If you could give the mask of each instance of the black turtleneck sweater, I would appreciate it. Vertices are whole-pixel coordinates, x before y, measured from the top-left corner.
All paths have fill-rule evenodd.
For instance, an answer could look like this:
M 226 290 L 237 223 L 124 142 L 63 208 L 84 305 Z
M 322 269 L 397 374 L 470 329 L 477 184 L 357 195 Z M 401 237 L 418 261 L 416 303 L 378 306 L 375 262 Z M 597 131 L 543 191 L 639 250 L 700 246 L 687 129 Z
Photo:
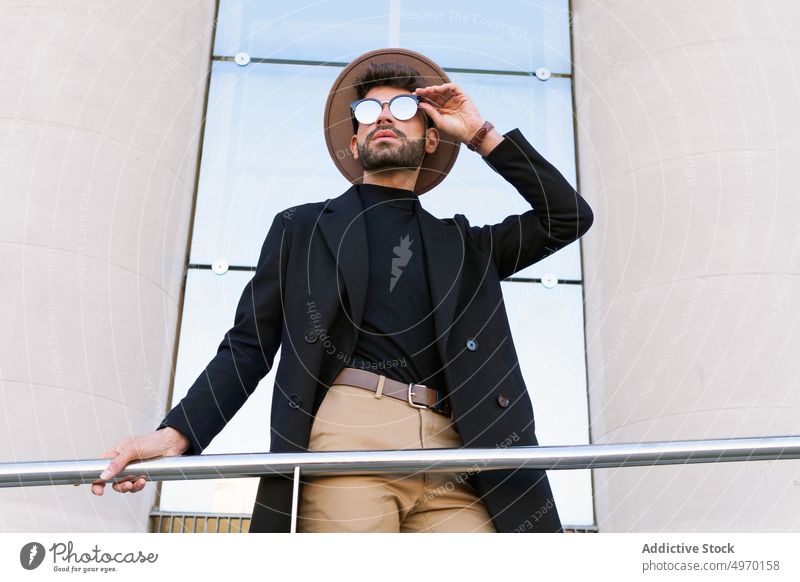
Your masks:
M 368 241 L 369 277 L 362 323 L 349 367 L 365 369 L 405 383 L 413 382 L 436 388 L 443 397 L 446 393 L 440 357 L 436 347 L 432 305 L 422 239 L 419 229 L 417 215 L 421 208 L 418 197 L 412 190 L 369 184 L 356 185 L 362 205 Z

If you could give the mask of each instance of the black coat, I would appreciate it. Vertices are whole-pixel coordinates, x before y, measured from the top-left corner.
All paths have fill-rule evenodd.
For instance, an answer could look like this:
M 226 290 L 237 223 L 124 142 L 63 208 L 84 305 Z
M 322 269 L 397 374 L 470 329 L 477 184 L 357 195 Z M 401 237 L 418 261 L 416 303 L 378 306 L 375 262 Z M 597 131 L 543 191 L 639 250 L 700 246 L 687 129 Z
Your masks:
M 226 334 L 216 354 L 182 400 L 167 415 L 159 427 L 171 426 L 188 436 L 192 445 L 184 454 L 200 454 L 238 410 L 272 366 L 277 349 L 282 346 L 272 397 L 270 453 L 306 451 L 313 417 L 327 389 L 355 347 L 362 316 L 368 278 L 368 245 L 360 200 L 354 186 L 338 197 L 286 209 L 275 217 L 264 242 L 254 276 L 242 292 L 233 326 Z M 457 429 L 466 447 L 488 448 L 537 444 L 532 404 L 520 370 L 503 300 L 501 280 L 553 253 L 584 235 L 593 222 L 592 210 L 565 178 L 530 145 L 516 128 L 483 159 L 531 204 L 532 209 L 493 225 L 470 226 L 464 214 L 441 220 L 422 209 L 418 220 L 428 269 L 438 346 Z M 479 491 L 498 532 L 558 532 L 562 527 L 544 470 L 516 470 L 468 471 L 463 474 Z M 271 475 L 261 477 L 251 523 L 250 532 L 288 532 L 290 528 L 292 477 Z

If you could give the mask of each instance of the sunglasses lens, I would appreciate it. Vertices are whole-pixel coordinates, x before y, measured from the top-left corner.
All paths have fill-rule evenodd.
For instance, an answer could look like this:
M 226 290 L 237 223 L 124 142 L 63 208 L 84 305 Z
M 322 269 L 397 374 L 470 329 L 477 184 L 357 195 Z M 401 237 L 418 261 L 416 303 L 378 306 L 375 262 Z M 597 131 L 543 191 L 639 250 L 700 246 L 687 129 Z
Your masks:
M 412 118 L 415 114 L 418 108 L 416 99 L 409 95 L 402 95 L 393 99 L 390 105 L 390 110 L 393 116 L 399 120 L 407 120 Z
M 417 99 L 411 95 L 401 95 L 392 99 L 389 106 L 390 111 L 395 118 L 402 121 L 410 119 L 415 115 L 418 109 Z M 357 121 L 362 124 L 370 124 L 376 121 L 380 114 L 382 106 L 377 100 L 369 99 L 359 102 L 354 109 L 354 115 Z
M 357 104 L 354 110 L 354 114 L 357 121 L 363 124 L 370 124 L 378 118 L 381 110 L 381 105 L 375 101 L 371 100 L 364 100 Z

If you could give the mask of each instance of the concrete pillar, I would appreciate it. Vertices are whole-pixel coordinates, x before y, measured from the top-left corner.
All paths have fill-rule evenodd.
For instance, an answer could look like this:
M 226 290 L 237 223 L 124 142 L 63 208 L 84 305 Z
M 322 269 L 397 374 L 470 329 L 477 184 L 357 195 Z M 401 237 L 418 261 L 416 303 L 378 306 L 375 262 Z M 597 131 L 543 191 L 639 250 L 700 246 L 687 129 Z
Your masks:
M 143 3 L 96 0 L 27 2 L 11 0 L 0 5 L 0 35 L 4 57 L 0 61 L 0 234 L 0 462 L 95 458 L 121 438 L 154 430 L 166 409 L 184 273 L 215 10 L 214 0 Z M 145 531 L 156 489 L 152 485 L 138 495 L 121 495 L 108 489 L 103 497 L 92 496 L 88 485 L 0 489 L 0 531 Z
M 636 0 L 573 0 L 572 28 L 574 48 L 580 190 L 596 210 L 593 230 L 583 239 L 591 432 L 593 443 L 629 442 L 800 434 L 800 404 L 798 306 L 800 302 L 800 81 L 800 46 L 794 41 L 800 26 L 800 4 L 793 0 L 722 0 L 651 2 Z M 800 462 L 778 461 L 595 470 L 596 517 L 601 532 L 729 531 L 734 532 L 800 531 Z

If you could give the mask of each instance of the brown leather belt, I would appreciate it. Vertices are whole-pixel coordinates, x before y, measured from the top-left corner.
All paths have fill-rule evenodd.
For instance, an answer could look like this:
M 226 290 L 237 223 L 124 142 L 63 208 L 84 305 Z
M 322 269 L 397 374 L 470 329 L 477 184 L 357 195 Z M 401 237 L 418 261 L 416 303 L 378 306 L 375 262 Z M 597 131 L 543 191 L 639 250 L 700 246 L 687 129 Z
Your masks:
M 407 384 L 367 370 L 348 367 L 344 367 L 331 384 L 343 384 L 363 388 L 376 393 L 376 397 L 383 395 L 395 398 L 417 408 L 425 408 L 446 415 L 452 419 L 452 409 L 449 401 L 446 396 L 439 402 L 437 389 L 419 384 Z

